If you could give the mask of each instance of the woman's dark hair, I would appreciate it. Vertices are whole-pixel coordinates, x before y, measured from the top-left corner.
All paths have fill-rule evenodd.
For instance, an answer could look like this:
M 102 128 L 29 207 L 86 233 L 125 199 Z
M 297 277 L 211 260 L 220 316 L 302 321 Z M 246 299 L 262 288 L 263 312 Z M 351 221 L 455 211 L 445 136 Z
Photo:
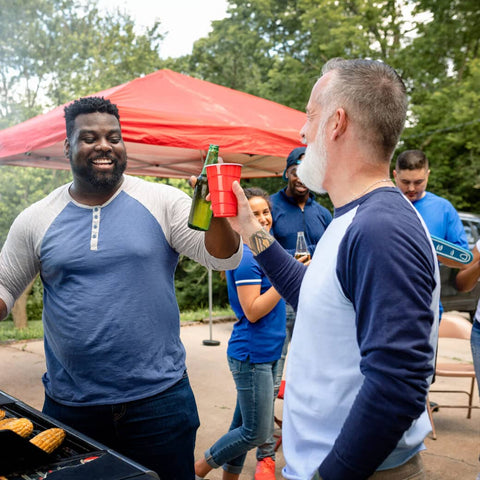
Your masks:
M 255 197 L 260 197 L 266 200 L 267 203 L 270 210 L 272 209 L 269 195 L 266 191 L 259 187 L 248 187 L 243 189 L 244 192 L 247 199 L 249 199 Z

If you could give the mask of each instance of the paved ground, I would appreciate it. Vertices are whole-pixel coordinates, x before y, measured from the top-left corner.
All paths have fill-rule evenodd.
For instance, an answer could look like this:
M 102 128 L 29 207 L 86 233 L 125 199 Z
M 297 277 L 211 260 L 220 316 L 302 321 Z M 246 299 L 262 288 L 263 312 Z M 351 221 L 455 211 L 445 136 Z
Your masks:
M 182 327 L 181 335 L 187 351 L 187 362 L 191 381 L 197 400 L 201 421 L 201 426 L 198 432 L 196 454 L 197 458 L 228 429 L 235 402 L 235 388 L 226 361 L 225 350 L 232 327 L 232 322 L 213 324 L 211 336 L 208 324 Z M 474 480 L 480 471 L 480 410 L 474 410 L 471 419 L 466 419 L 466 409 L 442 409 L 433 415 L 437 432 L 437 440 L 426 439 L 427 450 L 422 454 L 427 471 L 427 480 Z M 0 389 L 39 409 L 43 401 L 43 390 L 40 378 L 45 369 L 42 341 L 33 341 L 0 345 Z M 456 359 L 472 359 L 468 345 L 451 341 L 439 346 L 445 357 Z M 438 378 L 434 388 L 464 389 L 468 380 L 462 379 Z M 248 454 L 241 480 L 252 480 L 255 468 L 255 457 L 253 451 Z M 464 396 L 453 394 L 439 394 L 431 393 L 431 399 L 440 402 L 459 403 L 464 401 Z M 281 468 L 284 464 L 284 459 L 280 448 L 277 457 L 277 478 L 281 478 Z M 202 341 L 212 338 L 221 342 L 219 346 L 205 346 Z M 207 477 L 211 480 L 221 480 L 221 472 L 216 470 Z M 277 400 L 276 411 L 281 416 L 282 402 Z M 474 403 L 479 406 L 478 389 Z

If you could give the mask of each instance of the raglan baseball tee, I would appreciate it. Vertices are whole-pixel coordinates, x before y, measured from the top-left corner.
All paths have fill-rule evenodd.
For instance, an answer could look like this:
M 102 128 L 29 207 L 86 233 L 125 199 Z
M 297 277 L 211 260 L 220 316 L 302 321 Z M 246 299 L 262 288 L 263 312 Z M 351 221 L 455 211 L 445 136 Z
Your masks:
M 309 480 L 318 468 L 321 477 L 330 480 L 351 480 L 367 478 L 377 469 L 389 469 L 400 465 L 424 448 L 423 440 L 431 428 L 425 408 L 426 393 L 434 370 L 434 355 L 438 332 L 439 275 L 435 253 L 423 220 L 397 188 L 379 188 L 336 210 L 333 220 L 321 238 L 309 267 L 305 268 L 289 256 L 276 242 L 255 258 L 279 292 L 295 307 L 298 302 L 297 318 L 287 365 L 283 425 L 283 449 L 287 464 L 282 474 L 290 480 Z
M 44 288 L 43 324 L 47 371 L 43 377 L 46 393 L 57 402 L 69 405 L 88 405 L 121 403 L 147 397 L 164 391 L 181 379 L 185 370 L 185 351 L 180 339 L 179 310 L 175 295 L 174 274 L 179 254 L 184 254 L 203 265 L 222 270 L 235 268 L 241 260 L 243 246 L 231 258 L 223 260 L 212 257 L 204 248 L 204 233 L 188 229 L 187 222 L 191 201 L 188 195 L 173 187 L 124 176 L 124 181 L 114 196 L 103 205 L 87 206 L 77 202 L 69 195 L 69 185 L 64 185 L 20 214 L 14 222 L 0 256 L 0 296 L 10 310 L 15 300 L 35 275 L 40 273 Z

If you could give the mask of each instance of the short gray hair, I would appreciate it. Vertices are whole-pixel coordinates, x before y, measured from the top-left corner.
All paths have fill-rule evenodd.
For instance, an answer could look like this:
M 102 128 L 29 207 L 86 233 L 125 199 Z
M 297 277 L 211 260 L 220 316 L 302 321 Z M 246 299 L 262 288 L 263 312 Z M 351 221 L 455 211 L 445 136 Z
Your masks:
M 390 161 L 404 127 L 408 103 L 405 86 L 401 78 L 393 68 L 383 62 L 363 59 L 346 60 L 341 58 L 333 58 L 326 63 L 321 70 L 323 75 L 333 70 L 334 75 L 327 88 L 318 100 L 325 107 L 333 110 L 342 106 L 346 112 L 362 129 L 364 140 L 376 149 L 380 149 L 386 158 Z

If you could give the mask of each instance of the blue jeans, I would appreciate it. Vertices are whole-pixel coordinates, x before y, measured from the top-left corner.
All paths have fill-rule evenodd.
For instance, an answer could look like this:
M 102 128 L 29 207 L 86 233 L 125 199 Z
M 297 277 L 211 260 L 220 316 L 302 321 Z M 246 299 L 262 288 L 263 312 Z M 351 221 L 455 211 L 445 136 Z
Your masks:
M 205 452 L 205 459 L 211 467 L 216 468 L 223 466 L 225 471 L 235 474 L 240 474 L 248 451 L 264 443 L 273 434 L 273 417 L 274 383 L 276 372 L 277 361 L 265 363 L 250 363 L 250 361 L 240 361 L 228 356 L 228 362 L 237 388 L 237 400 L 232 422 L 229 431 Z
M 473 321 L 473 325 L 471 335 L 471 346 L 474 368 L 477 380 L 477 386 L 479 390 L 480 395 L 480 320 L 476 319 Z
M 199 426 L 199 418 L 195 401 L 186 372 L 181 380 L 164 392 L 148 398 L 121 404 L 93 406 L 68 406 L 60 404 L 46 395 L 43 412 L 53 418 L 58 420 L 144 466 L 156 472 L 162 480 L 173 479 L 192 480 L 194 476 L 194 453 L 196 433 Z
M 274 399 L 276 399 L 278 394 L 283 376 L 285 362 L 293 332 L 296 316 L 295 310 L 287 302 L 286 307 L 286 336 L 282 350 L 281 356 L 277 363 L 276 373 L 274 383 Z M 273 430 L 272 434 L 266 442 L 257 449 L 256 455 L 257 461 L 267 457 L 275 458 L 275 447 L 277 439 L 273 435 Z
M 283 376 L 284 367 L 289 347 L 290 342 L 293 334 L 294 326 L 296 318 L 296 313 L 294 309 L 287 302 L 286 307 L 286 335 L 282 351 L 281 357 L 278 362 L 277 375 L 275 381 L 276 395 L 278 392 Z

